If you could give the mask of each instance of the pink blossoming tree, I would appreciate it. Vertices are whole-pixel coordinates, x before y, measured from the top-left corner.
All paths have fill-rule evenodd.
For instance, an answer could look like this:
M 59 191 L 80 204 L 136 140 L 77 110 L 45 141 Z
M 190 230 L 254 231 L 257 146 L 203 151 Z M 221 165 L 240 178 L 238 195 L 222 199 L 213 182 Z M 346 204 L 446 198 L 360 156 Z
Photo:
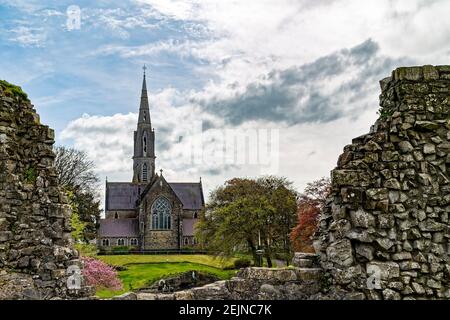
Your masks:
M 121 290 L 123 287 L 121 282 L 115 269 L 100 260 L 90 257 L 81 257 L 84 264 L 83 275 L 88 285 L 93 286 L 97 288 L 105 288 L 113 290 Z

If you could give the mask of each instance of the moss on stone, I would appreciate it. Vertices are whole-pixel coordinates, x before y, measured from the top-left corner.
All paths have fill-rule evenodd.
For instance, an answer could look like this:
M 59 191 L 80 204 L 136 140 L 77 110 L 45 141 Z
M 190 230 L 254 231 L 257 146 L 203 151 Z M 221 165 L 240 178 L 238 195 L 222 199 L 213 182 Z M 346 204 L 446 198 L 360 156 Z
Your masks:
M 0 85 L 2 92 L 3 90 L 4 95 L 11 97 L 18 97 L 20 100 L 29 101 L 27 94 L 23 91 L 21 87 L 15 85 L 8 82 L 4 80 L 0 80 Z

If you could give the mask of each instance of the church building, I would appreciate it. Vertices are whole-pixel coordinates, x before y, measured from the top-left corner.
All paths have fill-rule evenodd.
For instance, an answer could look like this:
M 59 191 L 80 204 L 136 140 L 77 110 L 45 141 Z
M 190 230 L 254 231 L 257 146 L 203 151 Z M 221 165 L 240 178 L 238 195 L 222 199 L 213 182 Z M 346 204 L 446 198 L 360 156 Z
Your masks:
M 105 218 L 100 220 L 97 242 L 99 249 L 106 250 L 119 246 L 141 251 L 152 250 L 177 250 L 195 246 L 194 227 L 197 221 L 199 212 L 204 206 L 204 199 L 201 180 L 197 182 L 169 182 L 164 178 L 162 169 L 159 174 L 155 172 L 155 131 L 152 126 L 146 84 L 145 65 L 144 72 L 137 128 L 134 133 L 133 175 L 132 182 L 112 182 L 106 181 L 105 208 Z

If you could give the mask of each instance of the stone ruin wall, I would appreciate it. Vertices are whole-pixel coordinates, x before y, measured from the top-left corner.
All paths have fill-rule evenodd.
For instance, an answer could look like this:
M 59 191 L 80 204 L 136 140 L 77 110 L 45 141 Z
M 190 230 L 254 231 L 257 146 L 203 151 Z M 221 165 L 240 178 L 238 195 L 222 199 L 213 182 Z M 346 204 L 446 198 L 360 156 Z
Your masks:
M 57 184 L 57 174 L 53 164 L 55 155 L 52 150 L 54 139 L 54 131 L 48 127 L 40 124 L 39 118 L 29 101 L 7 92 L 7 88 L 0 86 L 0 299 L 34 299 L 69 298 L 80 297 L 88 294 L 90 288 L 84 287 L 78 291 L 72 291 L 67 288 L 67 268 L 71 265 L 81 266 L 77 252 L 72 246 L 70 219 L 70 209 L 64 194 Z
M 346 146 L 338 161 L 337 168 L 332 171 L 332 193 L 321 215 L 319 236 L 315 244 L 316 251 L 320 253 L 321 263 L 329 278 L 330 291 L 343 297 L 359 299 L 450 299 L 450 267 L 449 263 L 450 237 L 449 213 L 450 209 L 450 66 L 397 68 L 390 77 L 381 81 L 380 116 L 369 133 L 353 140 L 351 145 Z

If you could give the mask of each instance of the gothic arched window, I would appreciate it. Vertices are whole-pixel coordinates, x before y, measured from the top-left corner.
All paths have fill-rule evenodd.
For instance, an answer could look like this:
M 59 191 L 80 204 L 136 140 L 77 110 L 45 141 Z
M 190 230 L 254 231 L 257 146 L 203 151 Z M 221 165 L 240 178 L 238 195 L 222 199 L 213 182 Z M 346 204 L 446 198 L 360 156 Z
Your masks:
M 151 209 L 152 219 L 152 229 L 161 230 L 167 230 L 171 229 L 171 213 L 172 209 L 170 204 L 168 200 L 163 197 L 159 197 L 153 204 Z
M 148 171 L 147 164 L 144 163 L 143 165 L 142 174 L 142 180 L 145 182 L 147 182 L 148 178 Z
M 143 151 L 145 157 L 147 154 L 147 138 L 146 133 L 143 137 Z
M 115 213 L 115 217 L 114 215 L 115 219 L 116 219 L 120 218 L 119 217 L 118 213 L 116 211 Z

